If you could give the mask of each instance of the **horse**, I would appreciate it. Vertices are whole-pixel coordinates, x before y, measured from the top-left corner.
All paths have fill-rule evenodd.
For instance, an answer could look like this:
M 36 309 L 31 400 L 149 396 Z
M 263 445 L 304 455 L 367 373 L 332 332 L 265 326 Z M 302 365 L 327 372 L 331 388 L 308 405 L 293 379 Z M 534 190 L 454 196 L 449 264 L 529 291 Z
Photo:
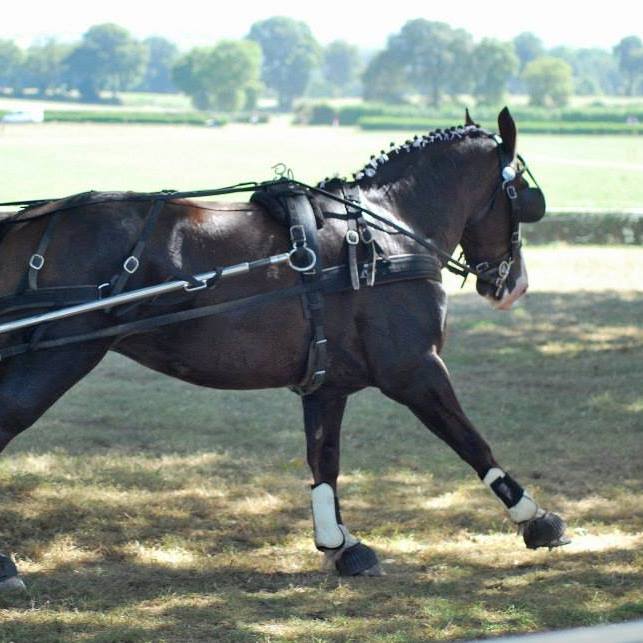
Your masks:
M 447 300 L 438 275 L 352 288 L 324 295 L 323 317 L 327 366 L 323 383 L 303 396 L 307 461 L 312 474 L 311 498 L 314 544 L 343 575 L 379 575 L 381 571 L 376 553 L 351 533 L 341 516 L 338 489 L 341 424 L 348 396 L 367 387 L 378 387 L 383 394 L 408 408 L 472 468 L 520 528 L 528 548 L 566 544 L 564 520 L 543 508 L 496 460 L 488 444 L 461 408 L 441 355 L 445 337 Z M 418 252 L 418 240 L 426 240 L 421 249 L 442 266 L 459 244 L 480 295 L 501 311 L 509 309 L 527 291 L 528 283 L 517 223 L 537 221 L 546 212 L 543 194 L 526 180 L 524 163 L 516 153 L 516 125 L 507 107 L 498 114 L 498 136 L 474 124 L 467 111 L 465 124 L 419 136 L 374 157 L 349 181 L 337 178 L 318 183 L 315 198 L 324 222 L 318 233 L 319 260 L 322 266 L 344 265 L 351 250 L 365 253 L 364 233 L 372 235 L 369 247 L 390 258 Z M 302 311 L 300 297 L 292 297 L 241 310 L 229 310 L 164 326 L 153 331 L 104 336 L 90 334 L 113 322 L 114 309 L 96 310 L 47 326 L 47 337 L 90 333 L 85 342 L 22 352 L 0 362 L 0 451 L 18 434 L 32 425 L 61 395 L 90 372 L 109 351 L 116 351 L 156 371 L 205 387 L 236 389 L 298 387 L 305 371 L 310 344 L 310 322 Z M 130 248 L 142 237 L 150 202 L 123 194 L 95 200 L 74 196 L 26 208 L 10 223 L 0 223 L 0 294 L 9 297 L 25 288 L 25 266 L 42 287 L 102 283 L 119 269 Z M 163 203 L 136 270 L 128 271 L 127 291 L 163 281 L 173 274 L 192 275 L 213 266 L 249 262 L 282 252 L 289 245 L 288 232 L 258 202 L 228 202 L 170 198 Z M 194 309 L 241 297 L 295 288 L 300 282 L 299 273 L 282 262 L 169 301 L 164 310 Z M 352 229 L 344 196 L 350 189 L 356 198 L 360 227 Z M 0 350 L 18 341 L 35 341 L 25 330 L 0 335 Z M 144 305 L 120 311 L 119 321 L 136 320 L 151 309 Z M 5 556 L 4 585 L 16 585 L 17 569 Z M 16 319 L 17 311 L 4 310 L 2 319 Z M 49 234 L 51 218 L 59 215 L 54 234 Z

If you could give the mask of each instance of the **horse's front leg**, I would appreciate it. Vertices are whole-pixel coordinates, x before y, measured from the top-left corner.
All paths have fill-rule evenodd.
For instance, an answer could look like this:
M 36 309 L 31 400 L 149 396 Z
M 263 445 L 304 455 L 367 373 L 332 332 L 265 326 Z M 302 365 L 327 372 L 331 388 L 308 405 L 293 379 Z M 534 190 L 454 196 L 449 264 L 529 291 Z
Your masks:
M 335 566 L 341 575 L 351 576 L 358 575 L 381 575 L 377 557 L 373 551 L 353 536 L 344 524 L 341 516 L 337 491 L 337 478 L 339 474 L 340 442 L 340 430 L 347 399 L 345 395 L 321 389 L 302 398 L 304 414 L 307 449 L 307 458 L 313 477 L 311 495 L 315 545 L 319 550 L 324 552 L 327 564 Z
M 385 394 L 409 407 L 413 412 L 429 429 L 453 448 L 460 457 L 473 467 L 483 482 L 506 508 L 512 521 L 519 525 L 527 548 L 552 547 L 568 543 L 564 535 L 565 525 L 562 519 L 554 513 L 544 511 L 529 493 L 497 463 L 487 443 L 464 413 L 454 392 L 446 367 L 435 350 L 417 359 L 415 363 L 405 363 L 403 367 L 389 369 L 379 386 Z

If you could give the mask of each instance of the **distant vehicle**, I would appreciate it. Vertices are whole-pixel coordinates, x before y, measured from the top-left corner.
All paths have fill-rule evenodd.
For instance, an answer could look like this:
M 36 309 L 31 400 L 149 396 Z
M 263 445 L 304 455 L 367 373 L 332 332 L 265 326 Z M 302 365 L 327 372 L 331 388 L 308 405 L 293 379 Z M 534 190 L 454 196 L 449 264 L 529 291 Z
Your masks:
M 25 110 L 9 112 L 0 118 L 0 122 L 5 123 L 40 123 L 44 122 L 44 110 L 34 109 L 32 110 Z

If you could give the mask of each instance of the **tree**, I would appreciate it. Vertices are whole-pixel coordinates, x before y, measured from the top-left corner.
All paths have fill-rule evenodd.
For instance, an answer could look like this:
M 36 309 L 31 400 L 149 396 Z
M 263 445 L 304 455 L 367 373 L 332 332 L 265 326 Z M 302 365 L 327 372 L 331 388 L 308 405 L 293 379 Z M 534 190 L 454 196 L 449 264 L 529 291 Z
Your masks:
M 9 40 L 0 40 L 0 87 L 15 89 L 19 89 L 21 85 L 20 80 L 23 73 L 23 67 L 24 55 L 21 49 L 13 42 Z
M 613 94 L 617 93 L 622 82 L 622 78 L 619 73 L 615 57 L 608 51 L 596 48 L 584 49 L 576 49 L 560 46 L 550 50 L 549 55 L 566 61 L 573 68 L 574 94 L 588 95 L 600 93 Z
M 254 23 L 251 28 L 248 38 L 258 43 L 263 53 L 262 78 L 266 85 L 277 93 L 280 110 L 290 110 L 294 99 L 303 94 L 309 81 L 311 72 L 319 63 L 320 49 L 307 24 L 285 17 L 278 16 Z
M 325 79 L 339 91 L 345 90 L 355 78 L 359 64 L 359 53 L 356 47 L 342 40 L 337 40 L 332 42 L 324 49 L 323 56 L 323 72 Z
M 25 69 L 27 73 L 26 81 L 29 86 L 37 88 L 41 94 L 45 94 L 49 91 L 59 91 L 64 87 L 66 79 L 66 61 L 71 49 L 69 45 L 59 43 L 52 39 L 40 45 L 33 45 L 26 51 Z
M 215 109 L 223 111 L 235 111 L 245 107 L 249 108 L 254 107 L 258 90 L 261 65 L 261 50 L 257 43 L 247 40 L 236 41 L 224 40 L 212 48 L 196 48 L 178 60 L 174 68 L 173 77 L 176 86 L 190 96 L 197 109 Z
M 523 73 L 523 78 L 526 84 L 532 105 L 543 106 L 550 102 L 557 106 L 562 106 L 567 103 L 573 89 L 572 78 L 572 68 L 568 63 L 561 59 L 549 56 L 545 56 L 536 59 L 527 64 Z
M 640 38 L 636 36 L 629 36 L 622 39 L 614 48 L 614 52 L 618 60 L 619 68 L 626 80 L 626 94 L 632 96 L 635 94 L 638 82 L 643 76 L 643 44 Z
M 393 104 L 404 102 L 404 96 L 410 88 L 401 66 L 389 49 L 385 49 L 374 56 L 367 66 L 362 76 L 363 88 L 363 99 L 373 101 L 380 101 Z
M 79 90 L 84 100 L 98 100 L 100 90 L 109 90 L 114 93 L 130 88 L 142 79 L 147 60 L 147 49 L 143 44 L 133 39 L 128 31 L 112 22 L 91 27 L 84 35 L 81 42 L 68 56 L 67 61 L 71 77 L 75 85 Z
M 453 29 L 446 23 L 428 21 L 424 19 L 417 19 L 406 22 L 399 33 L 390 37 L 387 47 L 392 57 L 400 67 L 411 86 L 423 95 L 428 97 L 431 103 L 438 106 L 444 93 L 454 94 L 468 90 L 471 79 L 470 55 L 473 49 L 472 37 L 465 30 Z
M 474 96 L 483 103 L 496 104 L 502 100 L 509 79 L 517 70 L 519 62 L 514 52 L 514 47 L 512 43 L 504 43 L 491 39 L 484 39 L 474 48 L 473 59 L 473 66 L 475 78 L 474 83 Z
M 520 71 L 522 71 L 529 62 L 544 55 L 545 51 L 542 41 L 534 34 L 530 32 L 522 32 L 513 39 L 514 48 L 520 62 Z
M 172 68 L 176 62 L 179 55 L 178 50 L 175 44 L 164 38 L 154 36 L 146 39 L 142 43 L 147 47 L 148 53 L 148 59 L 147 66 L 140 87 L 143 91 L 156 92 L 173 92 L 177 90 L 172 81 Z

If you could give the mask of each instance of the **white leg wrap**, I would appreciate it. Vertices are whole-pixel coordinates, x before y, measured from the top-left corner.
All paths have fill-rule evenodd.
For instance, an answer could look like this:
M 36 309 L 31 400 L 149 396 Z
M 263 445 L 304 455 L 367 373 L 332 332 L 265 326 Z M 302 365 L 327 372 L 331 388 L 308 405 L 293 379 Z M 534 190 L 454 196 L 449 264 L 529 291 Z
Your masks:
M 509 516 L 513 522 L 519 523 L 527 521 L 545 513 L 527 492 L 523 490 L 523 496 L 516 504 L 508 509 Z M 505 478 L 505 473 L 501 468 L 493 467 L 487 472 L 483 479 L 484 484 L 495 494 L 492 484 L 501 478 Z M 501 499 L 497 499 L 505 506 Z
M 345 541 L 345 536 L 336 519 L 334 493 L 332 488 L 328 483 L 323 483 L 312 489 L 312 510 L 313 516 L 315 544 L 319 547 L 333 549 L 341 548 Z
M 504 477 L 504 472 L 499 468 L 496 467 L 489 469 L 483 480 L 484 484 L 491 490 L 491 484 L 499 478 Z
M 520 523 L 534 518 L 540 513 L 545 513 L 544 512 L 526 491 L 519 502 L 508 510 L 510 517 L 513 522 Z

